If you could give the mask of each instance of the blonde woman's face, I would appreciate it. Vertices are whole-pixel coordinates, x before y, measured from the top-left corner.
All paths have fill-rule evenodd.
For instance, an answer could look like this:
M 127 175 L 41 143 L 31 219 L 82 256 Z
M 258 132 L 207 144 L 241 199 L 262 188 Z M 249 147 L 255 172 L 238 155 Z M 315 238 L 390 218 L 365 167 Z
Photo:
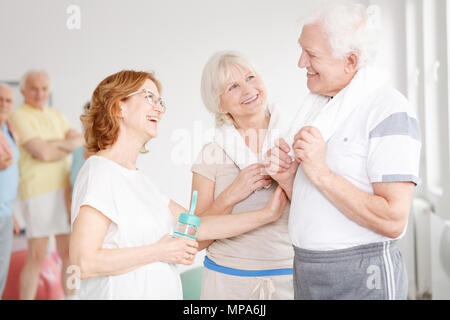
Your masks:
M 230 77 L 227 82 L 223 93 L 220 97 L 220 111 L 224 113 L 228 113 L 235 119 L 241 117 L 250 116 L 264 110 L 267 98 L 267 91 L 264 82 L 260 76 L 249 70 L 240 66 L 234 65 L 231 68 Z

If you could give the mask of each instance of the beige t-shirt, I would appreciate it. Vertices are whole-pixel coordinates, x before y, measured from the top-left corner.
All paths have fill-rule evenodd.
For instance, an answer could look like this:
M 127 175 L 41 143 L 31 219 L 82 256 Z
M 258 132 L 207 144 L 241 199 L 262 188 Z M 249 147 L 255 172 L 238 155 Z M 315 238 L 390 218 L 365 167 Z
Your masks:
M 227 239 L 217 240 L 208 247 L 207 252 L 208 257 L 216 263 L 228 267 L 249 270 L 263 270 L 285 268 L 292 268 L 294 252 L 288 233 L 288 221 L 289 205 L 287 205 L 282 215 L 277 221 L 241 235 Z M 240 170 L 219 146 L 215 143 L 210 143 L 204 146 L 197 159 L 191 168 L 191 172 L 199 174 L 215 182 L 214 198 L 216 199 L 238 176 Z M 235 205 L 232 211 L 233 214 L 257 210 L 266 206 L 277 187 L 277 183 L 273 181 L 271 187 L 254 192 L 249 197 Z

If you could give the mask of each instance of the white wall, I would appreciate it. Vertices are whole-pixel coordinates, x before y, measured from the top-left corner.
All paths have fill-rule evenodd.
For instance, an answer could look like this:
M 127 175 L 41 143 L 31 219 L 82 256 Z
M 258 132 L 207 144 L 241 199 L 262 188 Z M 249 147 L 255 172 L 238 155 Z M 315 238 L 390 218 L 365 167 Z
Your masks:
M 377 60 L 378 65 L 390 71 L 392 85 L 398 89 L 401 92 L 406 95 L 407 87 L 406 62 L 406 39 L 405 0 L 370 0 L 366 3 L 376 5 L 381 9 L 381 23 L 380 42 Z

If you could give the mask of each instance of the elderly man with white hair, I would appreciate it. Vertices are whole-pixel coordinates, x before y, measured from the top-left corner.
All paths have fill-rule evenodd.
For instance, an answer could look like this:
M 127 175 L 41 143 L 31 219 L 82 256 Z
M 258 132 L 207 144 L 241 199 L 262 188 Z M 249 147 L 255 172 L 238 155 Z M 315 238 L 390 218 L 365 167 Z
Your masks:
M 21 83 L 21 92 L 24 98 L 24 104 L 13 112 L 11 121 L 18 132 L 21 140 L 19 148 L 20 152 L 19 169 L 20 173 L 19 188 L 19 194 L 21 201 L 22 212 L 26 225 L 26 233 L 28 240 L 28 254 L 26 262 L 21 274 L 20 299 L 34 299 L 38 285 L 39 274 L 46 257 L 47 247 L 49 236 L 55 236 L 58 253 L 62 261 L 62 282 L 64 290 L 66 296 L 73 296 L 75 291 L 66 287 L 66 269 L 69 264 L 69 257 L 68 253 L 70 236 L 70 228 L 69 217 L 65 206 L 64 189 L 68 180 L 69 166 L 68 156 L 83 143 L 83 138 L 77 131 L 72 128 L 61 112 L 56 109 L 47 106 L 50 92 L 50 79 L 45 71 L 29 71 L 23 77 Z
M 302 51 L 298 66 L 307 70 L 307 85 L 310 92 L 299 111 L 285 140 L 280 139 L 274 148 L 269 151 L 267 167 L 291 200 L 289 233 L 294 246 L 294 290 L 296 299 L 405 299 L 407 294 L 407 280 L 406 269 L 400 252 L 394 242 L 405 233 L 415 185 L 419 182 L 418 173 L 421 144 L 421 133 L 415 114 L 405 97 L 387 84 L 387 78 L 373 66 L 376 49 L 378 12 L 375 8 L 352 4 L 328 8 L 305 23 L 299 41 Z

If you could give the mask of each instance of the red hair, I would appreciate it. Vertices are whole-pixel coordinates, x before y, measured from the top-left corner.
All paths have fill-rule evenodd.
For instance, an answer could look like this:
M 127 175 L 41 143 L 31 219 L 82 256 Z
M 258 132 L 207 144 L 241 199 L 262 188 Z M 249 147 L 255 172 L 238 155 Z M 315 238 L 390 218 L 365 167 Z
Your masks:
M 119 130 L 120 101 L 124 100 L 126 96 L 138 90 L 144 83 L 148 79 L 152 81 L 156 86 L 159 92 L 161 92 L 161 87 L 160 83 L 152 73 L 129 70 L 124 70 L 107 77 L 96 88 L 93 93 L 89 109 L 88 108 L 80 118 L 83 125 L 87 152 L 94 153 L 109 148 L 117 141 Z

